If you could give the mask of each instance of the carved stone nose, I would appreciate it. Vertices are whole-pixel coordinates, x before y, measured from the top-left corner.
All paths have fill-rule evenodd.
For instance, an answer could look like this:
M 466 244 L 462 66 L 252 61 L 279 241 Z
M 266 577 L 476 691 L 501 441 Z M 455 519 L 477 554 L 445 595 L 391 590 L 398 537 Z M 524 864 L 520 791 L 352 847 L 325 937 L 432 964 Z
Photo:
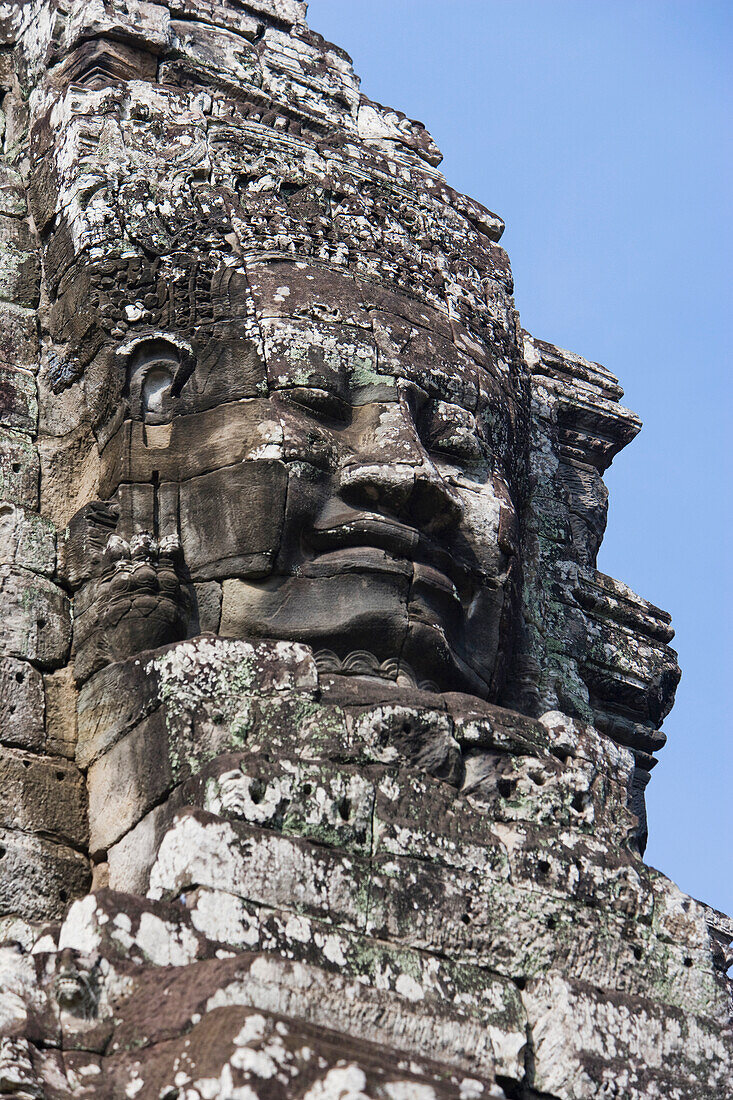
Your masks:
M 459 522 L 463 513 L 459 496 L 441 476 L 421 441 L 408 404 L 402 400 L 386 405 L 377 405 L 363 411 L 351 441 L 353 450 L 340 469 L 339 480 L 339 493 L 346 503 L 358 509 L 387 513 L 423 531 L 437 530 Z
M 429 460 L 418 466 L 404 463 L 390 465 L 366 461 L 362 463 L 353 461 L 341 468 L 339 492 L 346 503 L 360 510 L 384 512 L 425 532 L 442 529 L 460 522 L 462 515 L 462 506 L 459 498 Z
M 409 505 L 410 514 L 415 526 L 420 530 L 429 531 L 441 530 L 459 524 L 463 515 L 463 505 L 458 495 L 439 473 L 432 462 L 428 461 L 417 474 L 413 491 Z

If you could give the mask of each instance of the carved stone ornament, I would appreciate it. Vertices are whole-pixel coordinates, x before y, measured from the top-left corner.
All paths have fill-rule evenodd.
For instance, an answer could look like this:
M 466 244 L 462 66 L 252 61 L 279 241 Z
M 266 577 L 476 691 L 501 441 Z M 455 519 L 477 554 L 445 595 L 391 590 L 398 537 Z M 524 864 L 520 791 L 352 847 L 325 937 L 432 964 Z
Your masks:
M 0 5 L 0 587 L 3 599 L 0 645 L 0 1095 L 27 1098 L 463 1100 L 693 1100 L 731 1095 L 730 922 L 644 864 L 645 794 L 679 676 L 669 616 L 595 568 L 606 521 L 605 469 L 641 427 L 607 369 L 533 338 L 519 326 L 501 219 L 445 183 L 438 149 L 424 126 L 363 96 L 347 55 L 309 29 L 298 0 L 12 0 Z

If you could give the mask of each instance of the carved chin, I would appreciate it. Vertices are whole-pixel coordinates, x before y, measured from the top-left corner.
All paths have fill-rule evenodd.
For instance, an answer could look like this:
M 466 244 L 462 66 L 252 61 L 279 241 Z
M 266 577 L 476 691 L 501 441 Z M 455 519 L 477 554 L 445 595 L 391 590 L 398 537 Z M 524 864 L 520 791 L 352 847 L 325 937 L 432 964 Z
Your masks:
M 412 564 L 392 559 L 380 551 L 372 551 L 373 562 L 354 561 L 350 572 L 341 560 L 339 573 L 309 566 L 307 575 L 273 579 L 258 583 L 236 580 L 224 581 L 220 635 L 233 638 L 266 637 L 305 642 L 316 650 L 329 650 L 343 660 L 356 650 L 373 654 L 378 663 L 398 668 L 401 661 L 411 669 L 417 682 L 430 681 L 440 690 L 466 690 L 486 696 L 495 658 L 499 616 L 495 596 L 474 602 L 472 610 L 473 630 L 468 630 L 467 614 L 450 582 Z M 467 645 L 467 637 L 473 634 L 476 644 Z

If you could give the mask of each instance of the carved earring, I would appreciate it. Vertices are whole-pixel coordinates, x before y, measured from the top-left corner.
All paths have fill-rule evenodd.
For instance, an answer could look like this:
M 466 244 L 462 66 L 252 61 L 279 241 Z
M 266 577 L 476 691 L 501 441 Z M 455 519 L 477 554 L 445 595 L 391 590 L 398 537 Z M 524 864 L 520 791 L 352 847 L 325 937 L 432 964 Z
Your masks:
M 143 381 L 141 396 L 141 411 L 143 420 L 148 420 L 159 417 L 164 413 L 166 401 L 170 394 L 173 383 L 173 376 L 170 370 L 161 365 L 155 365 L 148 370 Z

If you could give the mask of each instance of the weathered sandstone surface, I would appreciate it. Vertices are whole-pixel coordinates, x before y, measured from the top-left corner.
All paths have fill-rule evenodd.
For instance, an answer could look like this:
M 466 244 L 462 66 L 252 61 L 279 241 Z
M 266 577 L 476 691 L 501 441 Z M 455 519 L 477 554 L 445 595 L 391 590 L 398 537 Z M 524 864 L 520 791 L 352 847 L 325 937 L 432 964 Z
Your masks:
M 446 184 L 437 147 L 423 125 L 364 97 L 347 55 L 309 29 L 297 0 L 6 0 L 0 17 L 0 1097 L 166 1100 L 438 1100 L 696 1100 L 732 1096 L 730 948 L 733 924 L 644 864 L 645 794 L 679 676 L 669 616 L 595 568 L 607 516 L 603 471 L 641 428 L 608 370 L 530 336 L 519 325 L 500 218 Z

